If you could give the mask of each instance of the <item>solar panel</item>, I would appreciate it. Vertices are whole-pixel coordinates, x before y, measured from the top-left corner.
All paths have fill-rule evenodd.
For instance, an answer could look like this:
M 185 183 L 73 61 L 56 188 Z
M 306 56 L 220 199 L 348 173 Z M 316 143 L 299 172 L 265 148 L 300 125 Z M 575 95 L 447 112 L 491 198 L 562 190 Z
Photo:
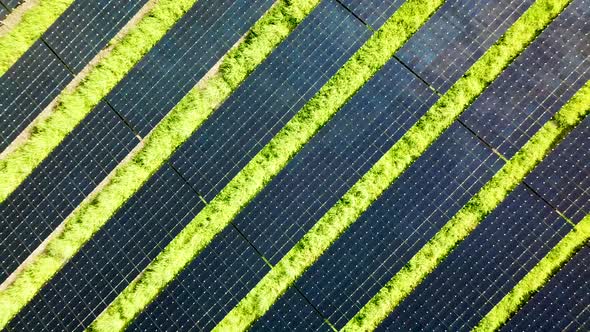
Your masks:
M 400 0 L 390 1 L 392 0 L 340 0 L 341 3 L 358 17 L 369 25 L 375 30 L 380 28 L 386 21 L 404 2 Z
M 80 331 L 87 327 L 97 315 L 101 313 L 117 294 L 121 292 L 169 242 L 202 208 L 203 204 L 181 177 L 176 174 L 170 167 L 165 166 L 150 179 L 142 188 L 76 255 L 13 320 L 10 326 L 16 330 L 47 331 L 63 330 L 72 331 Z
M 526 182 L 538 193 L 553 206 L 574 222 L 578 222 L 584 217 L 590 213 L 590 174 L 587 169 L 590 164 L 590 117 L 587 117 L 571 134 L 567 136 L 543 162 L 527 177 Z
M 309 229 L 391 146 L 436 100 L 436 96 L 423 83 L 394 59 L 378 72 L 335 116 L 302 150 L 286 167 L 243 211 L 235 220 L 236 225 L 273 264 L 277 263 L 281 258 Z
M 140 8 L 148 0 L 124 0 L 95 1 L 77 0 L 71 5 L 42 36 L 0 79 L 0 109 L 8 111 L 0 112 L 0 150 L 5 148 L 59 93 L 73 78 L 72 72 L 77 74 L 90 61 Z
M 590 78 L 590 46 L 586 37 L 590 19 L 590 1 L 579 0 L 573 2 L 547 28 L 483 94 L 461 117 L 462 121 L 493 147 L 508 158 L 514 155 L 547 120 L 561 108 Z
M 90 116 L 86 118 L 46 160 L 42 162 L 15 192 L 5 201 L 0 204 L 0 256 L 2 278 L 8 276 L 65 218 L 128 153 L 138 141 L 132 133 L 106 104 L 102 103 Z
M 384 329 L 409 331 L 420 330 L 438 330 L 469 331 L 480 321 L 483 316 L 511 290 L 522 277 L 543 258 L 572 227 L 549 206 L 527 188 L 521 185 L 463 242 L 412 292 L 381 326 Z
M 227 183 L 280 129 L 319 89 L 362 44 L 370 34 L 369 30 L 340 5 L 334 1 L 328 0 L 322 2 L 270 56 L 246 80 L 211 117 L 172 157 L 172 163 L 207 200 L 212 199 Z
M 248 242 L 232 227 L 228 227 L 218 235 L 212 243 L 194 260 L 179 275 L 163 292 L 157 299 L 153 302 L 137 317 L 128 330 L 133 331 L 157 330 L 162 331 L 184 331 L 192 329 L 211 330 L 268 271 L 268 267 Z
M 3 20 L 9 13 L 8 9 L 2 5 L 0 3 L 0 20 Z
M 501 161 L 468 131 L 458 124 L 454 125 L 390 187 L 326 252 L 300 279 L 297 283 L 302 291 L 319 310 L 339 329 L 400 269 L 466 202 L 495 172 L 501 165 Z
M 11 10 L 17 7 L 17 5 L 22 1 L 18 0 L 2 0 L 0 3 L 9 10 Z
M 145 136 L 167 113 L 207 72 L 252 25 L 260 18 L 273 2 L 273 0 L 217 0 L 213 1 L 198 1 L 167 34 L 134 68 L 106 98 L 116 111 L 120 113 L 141 136 Z
M 36 41 L 14 66 L 0 78 L 0 106 L 2 110 L 0 114 L 0 138 L 1 142 L 0 149 L 4 149 L 42 110 L 50 101 L 58 95 L 62 88 L 66 86 L 72 76 L 66 67 L 42 41 Z
M 548 331 L 552 330 L 567 331 L 588 331 L 590 327 L 590 248 L 585 246 L 550 280 L 546 286 L 530 299 L 502 329 L 502 331 L 521 331 L 525 330 L 536 331 Z
M 465 73 L 468 68 L 479 58 L 530 5 L 534 1 L 506 0 L 459 0 L 455 1 L 447 1 L 433 16 L 408 42 L 396 55 L 426 81 L 439 91 L 444 92 Z
M 333 331 L 318 313 L 295 288 L 290 288 L 251 328 L 252 331 Z

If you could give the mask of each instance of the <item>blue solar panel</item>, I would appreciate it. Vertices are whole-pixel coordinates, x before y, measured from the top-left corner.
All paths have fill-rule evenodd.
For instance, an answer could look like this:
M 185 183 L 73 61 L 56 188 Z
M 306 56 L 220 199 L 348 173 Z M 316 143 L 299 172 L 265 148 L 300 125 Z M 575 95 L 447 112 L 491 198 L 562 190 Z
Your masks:
M 520 186 L 489 216 L 483 221 L 481 225 L 444 260 L 380 326 L 385 330 L 414 331 L 422 330 L 433 331 L 437 330 L 470 331 L 492 307 L 496 304 L 527 274 L 572 227 L 550 207 L 524 186 Z
M 13 67 L 0 78 L 0 149 L 4 149 L 34 118 L 61 90 L 73 77 L 63 64 L 43 42 L 37 40 Z
M 187 331 L 192 329 L 203 330 L 211 330 L 247 293 L 270 269 L 255 251 L 234 228 L 229 227 L 219 234 L 196 259 L 192 261 L 155 301 L 148 306 L 134 321 L 128 331 Z
M 77 0 L 71 5 L 44 34 L 0 79 L 0 110 L 8 110 L 0 113 L 0 150 L 6 147 L 59 93 L 73 78 L 72 72 L 77 73 L 94 57 L 147 0 L 119 0 L 99 1 Z
M 236 225 L 274 265 L 309 229 L 401 136 L 434 102 L 436 98 L 435 94 L 424 84 L 395 60 L 392 60 L 371 79 L 303 149 L 287 166 L 243 211 L 235 220 Z
M 507 157 L 513 156 L 548 119 L 559 110 L 576 91 L 590 79 L 590 45 L 587 38 L 590 19 L 590 1 L 575 0 L 501 75 L 461 117 L 462 121 L 492 146 Z
M 501 162 L 468 131 L 458 124 L 454 124 L 356 221 L 298 281 L 298 285 L 304 294 L 337 328 L 341 328 L 407 262 L 479 189 L 501 167 Z
M 264 13 L 274 0 L 214 0 L 216 1 L 199 1 L 135 67 L 109 95 L 107 99 L 116 111 L 120 113 L 141 136 L 145 136 L 229 49 Z
M 0 5 L 0 20 L 3 20 L 9 13 L 8 9 L 2 5 Z
M 21 1 L 22 0 L 2 0 L 0 3 L 9 10 L 16 8 Z
M 79 331 L 87 327 L 106 307 L 145 267 L 200 210 L 204 205 L 186 183 L 170 167 L 165 166 L 150 179 L 142 188 L 76 255 L 11 322 L 11 327 L 20 331 L 58 331 Z
M 530 0 L 458 0 L 454 1 L 447 1 L 438 11 L 405 45 L 396 55 L 427 82 L 443 93 L 448 90 L 452 84 L 460 78 L 465 72 L 504 32 L 529 6 L 534 1 Z
M 82 0 L 76 0 L 68 8 L 44 34 L 42 38 L 58 55 L 68 66 L 73 72 L 78 73 L 117 33 L 138 11 L 148 0 L 102 0 L 98 1 Z
M 527 177 L 526 182 L 546 200 L 566 216 L 576 223 L 590 213 L 590 172 L 587 171 L 590 164 L 590 117 L 587 117 L 577 128 L 560 143 L 552 153 L 548 155 L 542 163 Z
M 386 21 L 401 5 L 405 1 L 399 0 L 340 0 L 341 3 L 372 28 L 376 30 L 380 28 Z
M 12 272 L 65 218 L 128 153 L 138 141 L 129 130 L 106 104 L 100 104 L 96 110 L 77 127 L 55 151 L 43 162 L 33 172 L 15 191 L 9 198 L 0 204 L 0 267 L 2 279 Z
M 324 0 L 271 55 L 248 78 L 192 137 L 179 150 L 172 158 L 172 163 L 207 200 L 212 199 L 225 185 L 280 129 L 319 89 L 362 44 L 370 34 L 366 27 L 335 1 Z
M 549 281 L 547 285 L 529 300 L 503 328 L 501 331 L 590 331 L 590 248 L 585 246 Z
M 305 299 L 295 288 L 290 288 L 250 329 L 252 331 L 333 331 L 319 314 Z

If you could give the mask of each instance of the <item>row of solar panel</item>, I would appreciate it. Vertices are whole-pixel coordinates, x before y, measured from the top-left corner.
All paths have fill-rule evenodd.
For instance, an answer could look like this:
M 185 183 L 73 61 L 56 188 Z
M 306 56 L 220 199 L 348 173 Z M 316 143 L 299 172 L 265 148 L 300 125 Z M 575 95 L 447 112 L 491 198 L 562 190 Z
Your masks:
M 46 324 L 48 319 L 86 325 L 116 294 L 136 274 L 159 250 L 143 253 L 144 248 L 155 248 L 154 244 L 138 245 L 138 237 L 148 241 L 154 237 L 152 232 L 171 232 L 166 236 L 154 236 L 167 242 L 201 208 L 194 195 L 196 189 L 209 199 L 253 156 L 368 36 L 367 30 L 334 3 L 325 3 L 271 57 L 224 105 L 174 158 L 173 163 L 193 187 L 185 189 L 192 202 L 183 200 L 176 206 L 177 197 L 160 201 L 160 205 L 148 199 L 155 194 L 147 189 L 171 186 L 161 184 L 147 185 L 123 210 L 129 210 L 125 228 L 137 223 L 143 230 L 130 233 L 131 238 L 123 249 L 98 253 L 96 248 L 110 248 L 120 238 L 97 237 L 95 246 L 87 245 L 77 257 L 82 257 L 78 263 L 71 262 L 52 285 L 53 293 L 41 295 L 21 316 L 20 323 L 35 328 L 34 316 L 44 318 L 36 322 Z M 235 225 L 247 238 L 240 237 L 236 229 L 228 229 L 197 261 L 136 321 L 135 326 L 184 327 L 173 325 L 183 321 L 208 328 L 222 317 L 268 269 L 248 242 L 275 263 L 334 202 L 415 120 L 435 99 L 427 87 L 397 62 L 391 61 L 336 117 L 237 219 Z M 407 204 L 389 211 L 402 211 L 419 223 L 425 220 L 415 215 L 436 216 L 443 223 L 456 211 L 497 168 L 499 160 L 459 124 L 455 124 L 447 140 L 466 142 L 452 143 L 441 140 L 439 150 L 434 149 L 431 164 L 440 159 L 435 155 L 455 150 L 454 157 L 477 156 L 479 162 L 459 166 L 456 174 L 470 175 L 466 183 L 458 182 L 459 189 L 448 192 L 431 194 L 434 203 L 418 209 L 402 199 L 398 204 Z M 333 322 L 343 323 L 359 308 L 347 306 L 346 301 L 369 300 L 370 290 L 337 293 L 334 301 L 308 299 Z M 295 316 L 280 314 L 276 310 L 289 310 L 289 305 L 282 300 L 258 324 L 276 324 L 278 317 L 288 317 L 282 322 L 290 326 L 303 317 L 313 316 L 319 328 L 323 320 L 292 290 L 289 296 L 299 298 Z M 84 301 L 59 294 L 77 294 L 83 297 L 87 294 L 79 284 L 64 291 L 76 277 L 77 272 L 91 277 L 101 275 L 115 281 L 109 287 L 91 282 L 99 295 Z M 220 258 L 239 273 L 218 282 L 224 283 L 212 293 L 210 284 L 215 282 L 206 278 L 223 272 L 204 273 L 204 263 L 210 270 L 219 264 Z M 425 222 L 406 229 L 406 234 L 418 233 L 422 237 L 415 240 L 414 251 L 440 227 Z M 434 187 L 448 188 L 440 183 L 428 184 L 416 179 L 406 195 L 425 196 L 425 190 Z M 373 254 L 388 255 L 392 252 L 402 265 L 411 255 L 411 247 L 398 252 L 374 250 Z M 149 223 L 137 215 L 144 215 L 145 206 L 157 206 L 160 218 Z M 310 55 L 291 68 L 280 62 L 294 52 Z M 157 220 L 171 221 L 172 214 L 177 214 L 179 229 L 160 225 L 149 226 Z M 384 282 L 396 271 L 390 269 L 382 275 L 377 271 L 370 276 Z M 352 278 L 355 274 L 345 270 L 328 276 L 339 276 L 338 282 Z M 164 169 L 152 182 L 159 177 L 181 179 L 170 169 Z M 51 313 L 52 308 L 63 308 L 64 304 L 77 307 L 73 312 Z M 345 242 L 340 254 L 350 250 L 348 260 L 358 249 Z M 438 165 L 431 172 L 444 170 L 452 174 L 452 164 Z M 331 54 L 342 54 L 337 59 L 318 56 L 323 48 Z M 75 319 L 55 319 L 52 315 L 73 315 L 81 311 Z M 458 175 L 446 175 L 446 181 L 457 182 Z M 315 287 L 333 285 L 333 280 L 324 284 L 311 282 Z M 464 57 L 466 68 L 474 61 L 471 57 Z M 232 249 L 240 246 L 238 262 Z M 42 304 L 49 298 L 62 303 Z M 299 285 L 304 291 L 307 284 L 304 277 Z M 124 232 L 118 225 L 111 234 Z M 217 310 L 206 299 L 217 302 Z M 334 303 L 349 310 L 343 313 Z M 198 314 L 204 308 L 211 309 L 208 313 Z M 407 108 L 412 109 L 416 114 L 404 113 Z M 369 245 L 377 246 L 378 242 L 368 241 Z M 216 260 L 208 264 L 206 256 Z M 369 227 L 371 237 L 378 238 Z M 124 263 L 129 266 L 117 272 Z M 378 257 L 375 262 L 386 261 Z M 372 293 L 379 289 L 373 285 Z M 210 290 L 202 293 L 204 287 Z
M 42 36 L 0 79 L 0 111 L 0 148 L 5 148 L 35 118 L 108 42 L 148 0 L 126 0 L 122 1 L 110 0 L 93 1 L 77 0 L 71 5 Z

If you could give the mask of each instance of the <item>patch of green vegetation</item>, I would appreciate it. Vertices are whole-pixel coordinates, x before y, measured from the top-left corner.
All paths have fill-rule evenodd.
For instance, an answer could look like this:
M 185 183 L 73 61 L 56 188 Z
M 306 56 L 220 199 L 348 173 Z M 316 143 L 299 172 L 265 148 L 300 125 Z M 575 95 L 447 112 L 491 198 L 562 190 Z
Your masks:
M 477 227 L 483 219 L 495 209 L 512 191 L 542 160 L 550 151 L 590 113 L 590 82 L 588 82 L 574 97 L 525 144 L 517 154 L 508 161 L 456 215 L 439 230 L 410 260 L 345 326 L 344 331 L 372 330 L 396 308 L 406 296 L 410 294 L 448 255 L 451 251 Z M 581 239 L 579 231 L 563 244 L 556 255 L 550 258 L 550 262 L 557 264 L 563 259 L 564 249 L 572 250 L 577 246 L 571 246 Z M 496 311 L 488 321 L 484 323 L 487 327 L 508 314 L 499 312 L 514 300 L 506 300 L 511 301 Z M 588 227 L 587 224 L 580 231 L 587 235 Z M 545 271 L 549 263 L 544 263 L 541 271 Z
M 80 205 L 64 222 L 64 229 L 48 241 L 46 248 L 29 262 L 8 287 L 0 292 L 0 329 L 4 327 L 16 313 L 22 309 L 41 288 L 120 208 L 168 159 L 179 145 L 186 141 L 213 112 L 246 78 L 296 27 L 315 7 L 320 1 L 302 0 L 280 0 L 252 27 L 242 42 L 225 56 L 218 72 L 201 82 L 186 95 L 146 138 L 143 145 L 132 152 L 131 157 L 126 161 L 118 165 L 105 185 L 101 190 L 85 199 Z M 122 329 L 155 295 L 148 297 L 139 296 L 128 301 L 121 311 L 110 308 L 92 326 L 93 330 L 113 331 Z M 174 260 L 187 260 L 180 253 Z M 179 0 L 171 0 L 170 5 Z M 125 301 L 123 296 L 118 303 Z M 153 285 L 161 285 L 161 281 Z
M 529 299 L 548 283 L 561 267 L 567 263 L 579 250 L 583 246 L 590 240 L 590 215 L 588 215 L 578 224 L 522 279 L 518 283 L 478 324 L 474 329 L 473 332 L 495 331 L 502 327 Z
M 0 76 L 4 75 L 6 71 L 10 68 L 57 19 L 73 2 L 73 0 L 40 0 L 23 14 L 20 21 L 8 32 L 0 37 Z
M 110 305 L 91 326 L 90 330 L 103 331 L 119 330 L 123 328 L 153 300 L 213 239 L 216 235 L 224 229 L 239 212 L 277 174 L 302 147 L 394 54 L 443 2 L 442 0 L 423 1 L 417 0 L 409 0 L 389 20 L 319 91 L 287 124 L 230 182 L 171 242 L 150 264 Z
M 113 41 L 111 52 L 100 61 L 72 91 L 63 90 L 58 97 L 58 104 L 49 116 L 34 125 L 30 137 L 20 144 L 0 161 L 0 202 L 4 201 L 26 178 L 66 137 L 121 80 L 141 59 L 192 6 L 198 0 L 158 0 L 154 6 L 123 38 Z M 52 3 L 56 1 L 43 1 Z
M 220 331 L 245 329 L 265 312 L 380 195 L 424 152 L 487 87 L 534 39 L 566 6 L 570 1 L 538 0 L 467 72 L 346 194 L 314 225 L 311 229 L 215 328 Z M 415 30 L 432 13 L 424 9 L 425 2 L 414 1 L 405 3 L 411 8 L 408 13 L 403 10 L 391 19 L 395 22 L 406 15 L 411 17 Z M 252 185 L 252 178 L 265 176 L 264 169 L 280 166 L 274 163 L 266 163 L 259 158 L 254 160 L 258 165 L 251 168 L 246 167 L 242 172 L 252 172 L 248 178 L 251 182 L 243 182 L 236 189 Z M 364 320 L 359 318 L 359 330 L 375 325 L 382 319 L 377 315 Z M 287 148 L 291 144 L 299 144 L 296 139 L 269 144 L 270 151 Z M 379 57 L 383 64 L 392 54 L 380 53 Z M 302 131 L 310 130 L 303 120 L 297 130 Z M 430 2 L 426 8 L 437 8 L 442 2 L 436 3 Z M 328 102 L 314 104 L 314 109 L 321 109 L 321 105 L 332 105 Z M 308 123 L 318 123 L 313 117 L 306 115 Z M 373 42 L 370 49 L 379 49 L 380 45 Z M 368 63 L 373 58 L 368 57 L 359 62 Z M 362 72 L 362 66 L 358 66 L 353 72 Z M 399 36 L 401 32 L 396 31 L 389 36 Z M 219 209 L 221 213 L 227 212 L 228 208 Z M 339 80 L 342 85 L 350 84 L 343 80 Z M 211 220 L 220 220 L 211 214 Z M 413 14 L 421 11 L 420 17 Z M 276 139 L 282 139 L 280 132 Z M 270 155 L 276 160 L 278 155 Z M 236 206 L 242 202 L 234 201 Z M 385 307 L 375 306 L 381 309 Z

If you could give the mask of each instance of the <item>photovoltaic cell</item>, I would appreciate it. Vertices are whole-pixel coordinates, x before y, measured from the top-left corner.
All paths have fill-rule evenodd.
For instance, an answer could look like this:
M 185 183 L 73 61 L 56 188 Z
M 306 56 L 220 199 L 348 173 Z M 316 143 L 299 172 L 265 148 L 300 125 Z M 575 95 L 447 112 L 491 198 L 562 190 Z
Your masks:
M 587 38 L 590 28 L 590 0 L 574 0 L 546 29 L 492 84 L 461 117 L 462 121 L 488 143 L 508 158 L 513 156 L 530 138 L 548 120 L 590 79 L 590 45 Z
M 14 66 L 0 78 L 0 149 L 4 149 L 34 118 L 56 96 L 72 77 L 69 71 L 48 47 L 42 41 L 36 41 Z
M 0 256 L 2 281 L 32 252 L 128 153 L 138 141 L 129 130 L 106 104 L 100 104 L 97 109 L 86 118 L 45 161 L 40 164 L 33 172 L 0 206 Z
M 324 0 L 296 29 L 246 80 L 229 98 L 172 157 L 172 163 L 207 200 L 212 199 L 238 171 L 242 168 L 319 89 L 362 44 L 369 37 L 370 31 L 340 5 L 333 0 Z
M 496 304 L 573 228 L 549 206 L 527 188 L 521 185 L 489 216 L 423 281 L 381 325 L 382 330 L 413 331 L 423 330 L 432 331 L 470 331 L 483 317 Z
M 4 149 L 59 93 L 73 78 L 72 72 L 77 73 L 94 57 L 147 0 L 103 0 L 99 1 L 77 0 L 71 5 L 44 34 L 0 79 L 0 125 L 0 149 Z
M 201 209 L 203 204 L 183 179 L 169 167 L 165 166 L 152 177 L 124 206 L 41 291 L 12 321 L 10 327 L 19 331 L 80 331 L 87 327 L 106 307 L 156 256 Z
M 589 246 L 584 246 L 539 292 L 530 299 L 502 329 L 503 331 L 590 331 L 590 250 Z
M 141 8 L 148 0 L 101 0 L 97 1 L 81 0 L 76 0 L 72 4 L 43 35 L 43 40 L 49 45 L 74 73 L 80 72 L 86 65 L 117 33 Z
M 134 68 L 109 95 L 107 99 L 116 111 L 120 113 L 141 136 L 145 136 L 184 96 L 230 48 L 264 13 L 272 4 L 274 0 L 215 0 L 213 1 L 198 1 L 167 34 Z
M 424 84 L 395 60 L 387 63 L 318 133 L 286 167 L 242 212 L 234 221 L 237 226 L 264 256 L 268 258 L 275 265 L 282 257 L 321 217 L 415 122 L 436 101 L 436 95 Z
M 11 10 L 17 7 L 21 1 L 22 0 L 2 0 L 0 3 L 6 7 L 7 9 Z
M 439 91 L 444 92 L 465 73 L 468 68 L 495 42 L 533 2 L 532 0 L 523 1 L 519 0 L 459 0 L 446 2 L 405 45 L 396 55 L 414 71 L 426 81 Z
M 393 277 L 407 262 L 481 187 L 501 167 L 501 161 L 468 131 L 458 124 L 454 124 L 355 222 L 299 280 L 297 284 L 311 303 L 339 329 Z
M 5 7 L 1 5 L 0 6 L 0 20 L 3 20 L 9 13 L 8 9 Z
M 214 241 L 183 270 L 179 275 L 134 321 L 128 331 L 170 331 L 211 330 L 247 293 L 270 269 L 255 251 L 241 236 L 234 228 L 228 227 L 217 236 Z
M 587 169 L 590 164 L 590 117 L 588 117 L 565 138 L 526 179 L 526 183 L 528 184 L 547 201 L 575 223 L 579 222 L 585 216 L 590 213 L 590 174 Z
M 374 29 L 379 29 L 387 20 L 404 2 L 400 0 L 340 0 L 340 2 L 362 20 Z
M 323 319 L 295 288 L 290 288 L 251 328 L 251 331 L 332 331 L 332 329 L 325 323 Z

